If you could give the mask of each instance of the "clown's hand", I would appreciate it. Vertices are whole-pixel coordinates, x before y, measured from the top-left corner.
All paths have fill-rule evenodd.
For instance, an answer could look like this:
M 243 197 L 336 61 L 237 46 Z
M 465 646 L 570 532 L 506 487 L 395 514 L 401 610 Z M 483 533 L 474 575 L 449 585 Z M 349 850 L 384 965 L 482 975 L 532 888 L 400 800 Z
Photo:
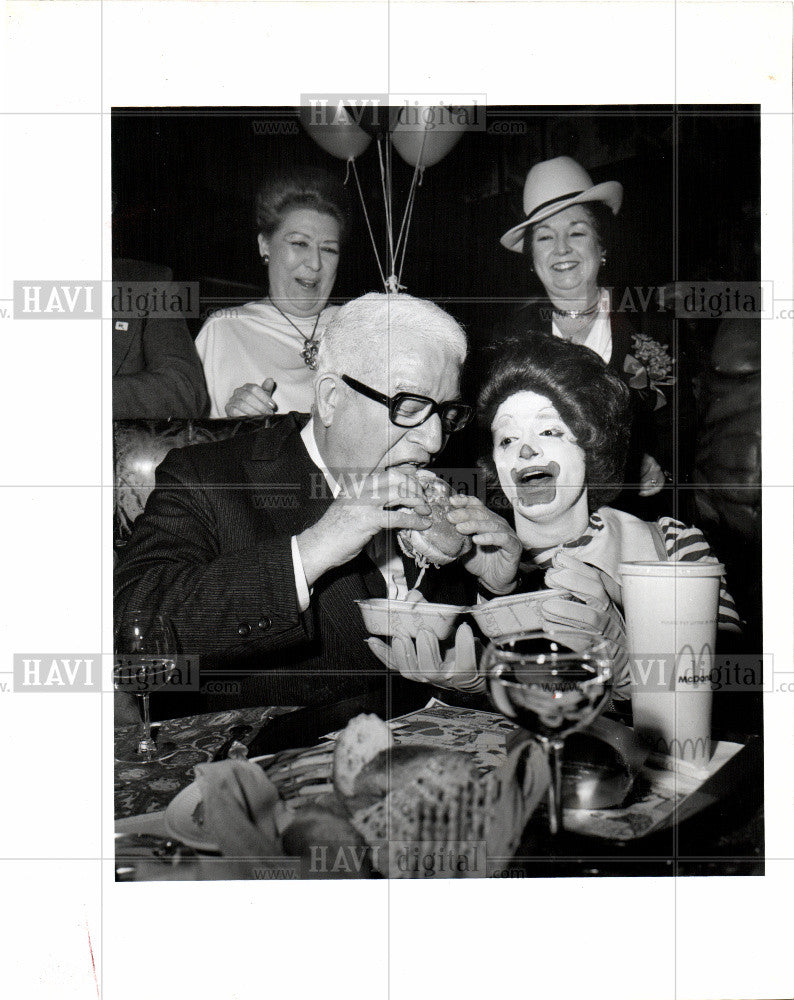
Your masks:
M 545 628 L 555 632 L 578 631 L 603 637 L 606 643 L 607 653 L 613 665 L 614 687 L 613 694 L 616 699 L 627 699 L 629 695 L 629 666 L 624 619 L 619 609 L 610 601 L 607 608 L 599 610 L 574 598 L 568 599 L 562 597 L 549 599 L 542 604 L 541 610 Z
M 552 589 L 566 590 L 572 597 L 552 598 L 544 602 L 541 609 L 545 625 L 550 629 L 564 630 L 579 630 L 600 635 L 606 640 L 609 655 L 612 660 L 615 680 L 615 698 L 627 698 L 629 681 L 627 649 L 624 620 L 620 610 L 606 593 L 599 571 L 566 552 L 562 551 L 555 554 L 552 568 L 546 572 L 545 582 Z
M 366 641 L 372 653 L 388 668 L 397 671 L 405 678 L 416 682 L 433 684 L 439 687 L 473 693 L 485 691 L 485 683 L 477 669 L 477 658 L 473 634 L 469 625 L 463 624 L 456 631 L 454 643 L 443 656 L 437 639 L 433 633 L 426 629 L 420 629 L 415 640 L 406 635 L 394 635 L 390 645 L 380 639 L 372 637 Z
M 564 590 L 595 609 L 604 611 L 610 602 L 610 598 L 605 588 L 601 572 L 564 549 L 558 549 L 552 559 L 552 565 L 545 573 L 545 583 L 548 588 Z

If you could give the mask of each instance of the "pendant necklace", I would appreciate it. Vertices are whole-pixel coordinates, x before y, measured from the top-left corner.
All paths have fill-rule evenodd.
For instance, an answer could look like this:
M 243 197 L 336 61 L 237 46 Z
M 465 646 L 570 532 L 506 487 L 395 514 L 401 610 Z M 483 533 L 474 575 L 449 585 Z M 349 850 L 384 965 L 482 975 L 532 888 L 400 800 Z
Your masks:
M 272 298 L 268 297 L 270 302 L 273 306 L 280 314 L 300 335 L 304 342 L 301 352 L 301 356 L 306 366 L 312 370 L 316 370 L 317 366 L 317 353 L 319 346 L 316 337 L 320 314 L 317 315 L 311 336 L 308 338 L 292 319 L 278 307 Z
M 557 316 L 570 319 L 576 319 L 593 315 L 598 309 L 600 302 L 600 293 L 594 304 L 586 309 L 582 310 L 563 310 L 552 305 L 553 311 Z

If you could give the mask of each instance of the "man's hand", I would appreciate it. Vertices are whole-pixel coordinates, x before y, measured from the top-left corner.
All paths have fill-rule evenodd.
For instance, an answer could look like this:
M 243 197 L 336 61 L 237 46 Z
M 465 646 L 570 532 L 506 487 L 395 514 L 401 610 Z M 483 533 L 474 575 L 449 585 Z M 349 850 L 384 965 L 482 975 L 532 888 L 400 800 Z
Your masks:
M 463 624 L 457 629 L 453 646 L 442 656 L 437 637 L 429 630 L 420 628 L 415 641 L 406 635 L 394 635 L 390 645 L 377 638 L 370 638 L 367 643 L 371 651 L 387 668 L 397 671 L 406 679 L 470 693 L 485 691 L 485 681 L 477 671 L 477 657 L 473 634 L 469 625 Z
M 515 587 L 523 547 L 515 532 L 503 518 L 489 510 L 476 496 L 454 495 L 449 499 L 453 509 L 447 517 L 462 534 L 470 536 L 473 544 L 470 554 L 461 559 L 465 568 L 479 579 L 488 590 L 496 594 L 509 594 Z
M 261 385 L 248 383 L 235 389 L 225 407 L 227 417 L 270 416 L 274 414 L 278 408 L 272 397 L 276 387 L 275 381 L 271 378 L 266 378 Z
M 394 468 L 368 475 L 357 485 L 356 496 L 349 496 L 344 491 L 334 501 L 320 520 L 296 536 L 298 546 L 308 586 L 312 586 L 320 576 L 332 568 L 343 565 L 356 557 L 372 538 L 382 530 L 400 529 L 405 528 L 422 530 L 430 526 L 429 509 L 416 476 Z

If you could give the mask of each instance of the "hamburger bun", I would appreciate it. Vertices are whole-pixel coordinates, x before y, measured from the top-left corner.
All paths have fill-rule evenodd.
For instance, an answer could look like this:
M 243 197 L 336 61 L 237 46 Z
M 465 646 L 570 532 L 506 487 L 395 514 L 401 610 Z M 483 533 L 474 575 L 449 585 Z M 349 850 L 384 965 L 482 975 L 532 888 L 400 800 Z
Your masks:
M 426 501 L 430 509 L 431 526 L 420 531 L 415 529 L 403 529 L 398 532 L 398 542 L 403 552 L 414 560 L 421 566 L 433 565 L 437 567 L 451 563 L 471 548 L 471 542 L 468 536 L 461 534 L 448 519 L 447 514 L 452 509 L 449 499 L 452 491 L 445 481 L 426 469 L 417 469 L 417 475 Z

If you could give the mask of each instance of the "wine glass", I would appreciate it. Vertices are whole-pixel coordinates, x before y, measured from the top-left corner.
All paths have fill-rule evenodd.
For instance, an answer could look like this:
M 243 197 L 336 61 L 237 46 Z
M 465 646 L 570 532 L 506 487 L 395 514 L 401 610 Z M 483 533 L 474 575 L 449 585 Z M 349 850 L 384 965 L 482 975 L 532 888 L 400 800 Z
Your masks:
M 509 719 L 516 722 L 539 742 L 546 755 L 551 773 L 548 798 L 550 831 L 553 836 L 562 829 L 562 750 L 567 736 L 591 723 L 609 703 L 613 682 L 613 668 L 607 644 L 600 635 L 586 632 L 537 630 L 520 632 L 492 640 L 485 650 L 481 667 L 486 679 L 490 696 L 496 708 Z
M 114 632 L 114 685 L 117 691 L 125 691 L 136 695 L 141 703 L 142 727 L 136 754 L 131 762 L 148 763 L 158 761 L 162 756 L 153 737 L 150 713 L 150 692 L 165 689 L 177 672 L 177 644 L 176 635 L 170 619 L 163 615 L 151 615 L 135 612 L 121 614 Z

